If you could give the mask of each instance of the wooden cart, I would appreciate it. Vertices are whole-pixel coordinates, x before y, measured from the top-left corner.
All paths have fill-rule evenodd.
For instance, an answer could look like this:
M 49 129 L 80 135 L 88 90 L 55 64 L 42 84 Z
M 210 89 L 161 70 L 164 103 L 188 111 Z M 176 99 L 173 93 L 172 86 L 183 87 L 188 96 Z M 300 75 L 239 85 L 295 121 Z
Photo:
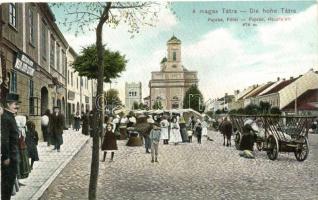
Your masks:
M 254 130 L 256 134 L 262 132 L 264 137 L 257 137 L 255 142 L 258 150 L 266 151 L 269 159 L 273 160 L 277 159 L 279 152 L 294 152 L 295 157 L 299 161 L 305 161 L 309 153 L 308 135 L 308 131 L 312 122 L 315 117 L 309 116 L 292 116 L 270 115 L 230 115 L 231 122 L 236 130 L 234 139 L 236 148 L 240 150 L 240 143 L 242 139 L 243 135 L 243 131 L 244 123 L 248 120 L 252 120 L 257 126 L 259 130 Z

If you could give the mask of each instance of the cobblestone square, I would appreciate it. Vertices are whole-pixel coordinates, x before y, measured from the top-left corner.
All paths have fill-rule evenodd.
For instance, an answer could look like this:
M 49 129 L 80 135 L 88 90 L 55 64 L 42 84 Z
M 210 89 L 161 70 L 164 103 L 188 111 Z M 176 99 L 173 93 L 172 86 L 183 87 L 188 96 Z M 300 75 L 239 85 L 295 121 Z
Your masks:
M 222 145 L 223 139 L 219 133 L 212 132 L 214 141 L 207 141 L 205 137 L 201 145 L 194 142 L 190 144 L 168 145 L 159 145 L 159 163 L 151 163 L 151 154 L 145 154 L 143 147 L 125 147 L 125 141 L 118 141 L 119 149 L 115 154 L 114 162 L 109 162 L 109 156 L 105 163 L 100 162 L 100 167 L 97 199 L 107 199 L 111 200 L 118 199 L 127 199 L 131 200 L 148 199 L 222 199 L 289 199 L 318 199 L 318 191 L 316 190 L 318 182 L 318 168 L 317 164 L 318 158 L 318 148 L 317 135 L 309 135 L 310 151 L 308 159 L 303 162 L 298 162 L 293 154 L 280 153 L 277 161 L 272 161 L 267 158 L 266 152 L 256 152 L 256 159 L 246 159 L 240 157 L 232 142 L 232 147 L 226 147 Z M 51 199 L 87 199 L 89 179 L 91 150 L 91 141 L 81 151 L 68 165 L 51 185 L 41 198 L 42 200 Z

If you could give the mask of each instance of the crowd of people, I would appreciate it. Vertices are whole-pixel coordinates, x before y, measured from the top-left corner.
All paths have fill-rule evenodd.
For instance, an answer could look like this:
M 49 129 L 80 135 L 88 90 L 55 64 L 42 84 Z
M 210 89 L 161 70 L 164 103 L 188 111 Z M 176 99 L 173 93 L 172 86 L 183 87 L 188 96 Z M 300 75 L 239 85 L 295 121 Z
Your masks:
M 192 135 L 196 136 L 198 144 L 201 144 L 202 137 L 207 137 L 208 123 L 206 117 L 202 121 L 198 118 L 197 120 L 193 115 L 187 123 L 182 114 L 162 115 L 164 114 L 153 115 L 141 114 L 137 115 L 131 112 L 127 115 L 105 116 L 104 126 L 106 129 L 105 133 L 102 137 L 102 141 L 101 150 L 104 151 L 102 162 L 105 162 L 107 152 L 111 152 L 111 157 L 110 161 L 113 161 L 115 152 L 118 149 L 116 141 L 118 139 L 128 139 L 127 146 L 139 146 L 144 144 L 145 152 L 151 154 L 151 162 L 158 162 L 158 150 L 160 141 L 163 141 L 163 145 L 173 144 L 177 145 L 181 143 L 192 143 Z M 211 140 L 213 139 L 207 138 Z
M 1 199 L 8 200 L 19 191 L 20 186 L 25 186 L 18 180 L 28 178 L 33 168 L 34 162 L 39 161 L 39 156 L 37 147 L 39 138 L 35 123 L 26 116 L 18 114 L 20 101 L 19 100 L 19 95 L 11 93 L 7 93 L 5 100 L 2 102 L 4 109 L 0 106 L 1 124 Z M 48 109 L 41 118 L 41 128 L 44 140 L 49 145 L 47 146 L 54 145 L 54 150 L 60 151 L 60 147 L 63 143 L 63 136 L 62 136 L 65 125 L 64 115 L 60 112 L 60 108 L 56 106 L 53 109 L 52 115 Z

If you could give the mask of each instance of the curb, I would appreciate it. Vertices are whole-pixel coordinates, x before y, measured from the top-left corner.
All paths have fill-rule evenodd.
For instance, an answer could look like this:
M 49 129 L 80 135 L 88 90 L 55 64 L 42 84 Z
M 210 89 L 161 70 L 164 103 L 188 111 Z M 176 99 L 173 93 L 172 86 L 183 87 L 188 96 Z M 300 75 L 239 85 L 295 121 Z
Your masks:
M 73 158 L 82 150 L 85 145 L 89 142 L 90 138 L 86 138 L 88 139 L 81 145 L 79 149 L 75 150 L 74 151 L 70 157 L 63 162 L 60 166 L 52 175 L 41 187 L 31 198 L 31 199 L 36 200 L 40 199 L 44 193 L 60 173 Z

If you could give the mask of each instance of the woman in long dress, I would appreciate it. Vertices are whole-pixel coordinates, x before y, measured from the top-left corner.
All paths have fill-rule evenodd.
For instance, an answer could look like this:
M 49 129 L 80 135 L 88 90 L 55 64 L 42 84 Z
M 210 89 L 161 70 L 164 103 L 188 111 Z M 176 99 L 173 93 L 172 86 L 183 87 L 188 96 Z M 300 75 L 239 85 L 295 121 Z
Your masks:
M 74 127 L 75 131 L 79 131 L 80 127 L 80 124 L 81 118 L 78 112 L 77 112 L 75 116 L 74 117 Z
M 183 116 L 181 116 L 180 119 L 179 123 L 180 127 L 180 131 L 182 139 L 182 141 L 183 143 L 188 142 L 188 137 L 186 127 L 186 123 Z
M 163 140 L 163 144 L 168 144 L 169 136 L 169 123 L 165 115 L 164 117 L 163 115 L 162 120 L 160 123 L 161 131 L 161 139 Z
M 26 136 L 26 120 L 27 122 L 26 116 L 23 116 L 19 115 L 15 117 L 19 131 L 19 138 L 18 142 L 19 158 L 18 177 L 18 179 L 23 179 L 28 177 L 31 170 L 30 164 L 29 161 L 29 157 L 27 147 L 25 140 Z
M 176 117 L 173 117 L 172 120 L 170 127 L 171 127 L 170 135 L 170 139 L 169 142 L 174 143 L 176 146 L 179 143 L 183 142 L 182 141 L 180 130 L 180 127 Z
M 31 121 L 28 121 L 27 123 L 27 127 L 28 131 L 26 133 L 26 139 L 25 141 L 27 145 L 27 147 L 29 158 L 31 158 L 31 170 L 33 169 L 33 165 L 35 161 L 39 161 L 39 159 L 37 147 L 39 138 L 38 135 L 37 131 L 35 129 L 35 123 Z

